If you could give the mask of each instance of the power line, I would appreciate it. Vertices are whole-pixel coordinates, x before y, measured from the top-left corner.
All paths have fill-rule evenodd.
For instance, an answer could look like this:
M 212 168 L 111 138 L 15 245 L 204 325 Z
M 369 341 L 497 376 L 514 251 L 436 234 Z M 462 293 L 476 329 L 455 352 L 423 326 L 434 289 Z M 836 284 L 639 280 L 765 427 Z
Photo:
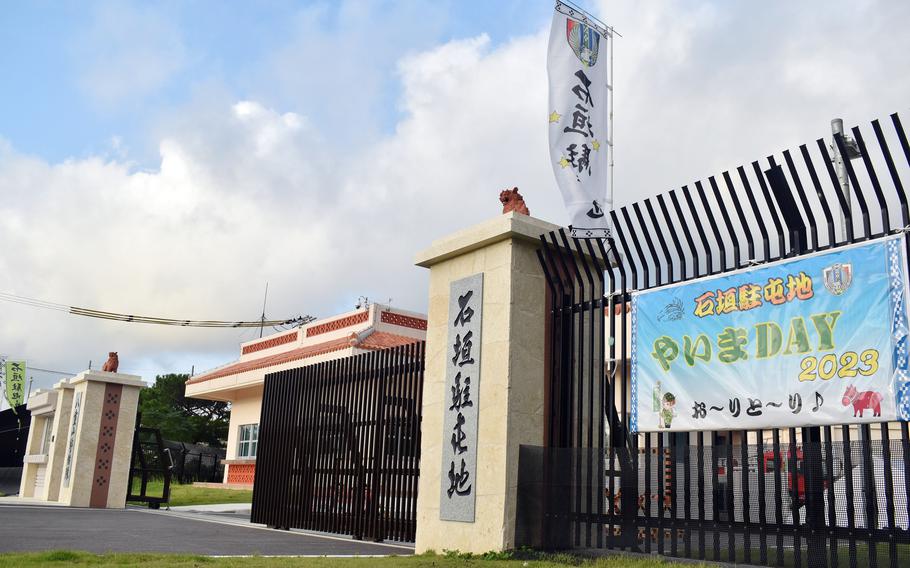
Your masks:
M 49 373 L 70 376 L 75 376 L 77 373 L 68 372 L 45 369 L 40 368 L 31 366 L 28 366 L 27 369 L 32 371 L 36 371 Z
M 69 306 L 52 302 L 19 296 L 5 292 L 0 292 L 0 300 L 25 305 L 47 309 L 51 309 L 61 311 L 69 311 Z
M 216 328 L 250 328 L 268 326 L 301 326 L 316 319 L 308 315 L 278 320 L 235 321 L 164 318 L 120 313 L 70 306 L 53 302 L 20 296 L 5 292 L 0 292 L 0 300 L 38 308 L 67 312 L 74 315 L 117 321 L 187 327 Z
M 163 318 L 110 312 L 74 307 L 70 307 L 69 312 L 75 315 L 118 321 L 189 327 L 222 328 L 256 327 L 278 325 L 301 325 L 313 320 L 312 316 L 300 316 L 293 318 L 278 320 L 232 321 L 210 320 L 198 320 Z

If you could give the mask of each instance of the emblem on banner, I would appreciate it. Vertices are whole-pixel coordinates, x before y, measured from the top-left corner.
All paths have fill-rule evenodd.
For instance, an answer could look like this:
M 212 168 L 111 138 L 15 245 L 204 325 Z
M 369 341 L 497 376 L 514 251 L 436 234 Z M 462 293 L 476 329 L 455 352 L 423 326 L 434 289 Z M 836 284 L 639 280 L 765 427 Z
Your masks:
M 682 319 L 684 314 L 684 310 L 682 302 L 680 298 L 674 298 L 672 302 L 665 306 L 660 312 L 657 317 L 658 321 L 677 321 Z
M 598 31 L 589 25 L 567 18 L 566 21 L 566 30 L 568 43 L 579 60 L 586 66 L 591 67 L 596 64 L 598 53 L 600 35 Z
M 852 264 L 848 263 L 844 264 L 840 263 L 836 263 L 823 270 L 823 277 L 824 283 L 829 292 L 836 296 L 842 295 L 848 289 L 852 282 Z

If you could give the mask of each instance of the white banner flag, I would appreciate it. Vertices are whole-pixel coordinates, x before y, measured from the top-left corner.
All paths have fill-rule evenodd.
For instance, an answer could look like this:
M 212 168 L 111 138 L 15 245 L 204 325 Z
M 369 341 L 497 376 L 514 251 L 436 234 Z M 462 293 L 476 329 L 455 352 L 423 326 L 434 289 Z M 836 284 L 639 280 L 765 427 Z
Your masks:
M 550 155 L 552 167 L 570 217 L 573 237 L 584 238 L 600 238 L 610 236 L 609 212 L 612 208 L 612 199 L 608 183 L 608 147 L 607 30 L 595 24 L 581 12 L 558 2 L 554 12 L 548 51 L 549 101 L 548 111 Z

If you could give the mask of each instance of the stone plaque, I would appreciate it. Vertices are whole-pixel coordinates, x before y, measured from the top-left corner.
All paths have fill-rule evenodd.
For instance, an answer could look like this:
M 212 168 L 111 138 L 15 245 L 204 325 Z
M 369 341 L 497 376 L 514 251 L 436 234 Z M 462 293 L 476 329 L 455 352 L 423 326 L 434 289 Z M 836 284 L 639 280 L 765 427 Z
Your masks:
M 76 435 L 81 408 L 82 398 L 82 392 L 76 392 L 70 431 L 68 436 L 65 465 L 64 469 L 63 486 L 68 487 L 70 482 L 72 463 L 74 458 Z
M 448 316 L 448 342 L 446 361 L 446 383 L 443 401 L 444 422 L 442 459 L 440 520 L 474 522 L 475 514 L 479 397 L 483 284 L 483 274 L 479 273 L 451 283 Z

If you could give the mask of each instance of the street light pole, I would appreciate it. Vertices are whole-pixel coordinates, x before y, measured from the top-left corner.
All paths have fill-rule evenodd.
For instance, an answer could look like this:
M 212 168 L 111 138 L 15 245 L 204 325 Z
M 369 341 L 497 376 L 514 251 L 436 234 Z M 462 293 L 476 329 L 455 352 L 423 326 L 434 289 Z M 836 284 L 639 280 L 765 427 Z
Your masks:
M 841 229 L 846 241 L 846 218 L 852 219 L 852 198 L 846 162 L 862 156 L 856 141 L 844 132 L 843 119 L 837 118 L 831 120 L 832 140 L 830 147 L 833 153 L 831 159 L 838 179 L 839 189 L 844 197 L 844 201 L 846 205 L 846 211 L 842 211 L 841 220 Z M 845 155 L 840 150 L 837 140 L 838 135 L 842 138 Z
M 844 158 L 841 153 L 835 139 L 838 134 L 844 137 L 843 120 L 840 118 L 836 118 L 831 121 L 832 138 L 831 147 L 833 154 L 832 160 L 839 184 L 839 189 L 844 197 L 847 207 L 846 212 L 841 211 L 841 229 L 843 238 L 846 240 L 846 219 L 849 215 L 852 219 L 852 199 L 849 188 L 849 180 L 847 176 L 846 168 Z

